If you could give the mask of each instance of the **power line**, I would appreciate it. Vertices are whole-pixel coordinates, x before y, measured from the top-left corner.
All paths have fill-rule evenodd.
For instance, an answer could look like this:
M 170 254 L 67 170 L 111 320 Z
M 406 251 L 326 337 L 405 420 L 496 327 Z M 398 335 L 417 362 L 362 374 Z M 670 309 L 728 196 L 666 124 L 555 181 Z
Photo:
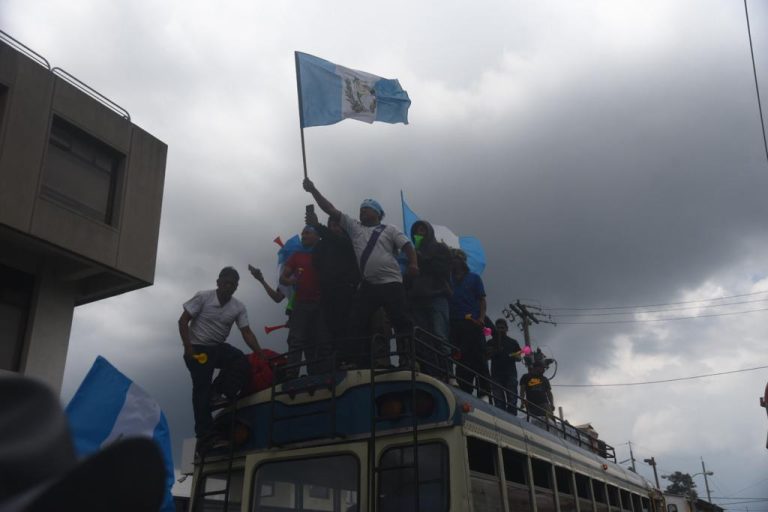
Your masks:
M 748 9 L 747 4 L 747 0 L 744 0 L 744 4 L 748 34 L 751 58 L 755 83 L 756 92 L 759 114 L 765 151 L 766 159 L 768 162 L 768 142 L 766 138 L 766 133 L 760 96 L 759 89 L 753 46 Z
M 560 325 L 584 325 L 607 324 L 641 323 L 650 323 L 670 321 L 685 320 L 702 318 L 727 316 L 757 312 L 768 311 L 768 308 L 759 308 L 761 309 L 756 309 L 732 312 L 707 314 L 703 315 L 655 319 L 635 320 L 596 321 L 574 322 L 556 322 Z
M 551 384 L 552 386 L 561 387 L 609 387 L 632 386 L 665 383 L 690 380 L 723 375 L 739 373 L 753 371 L 768 368 L 768 365 L 756 367 L 706 374 L 669 379 L 628 383 L 596 384 Z
M 557 314 L 558 317 L 573 317 L 596 316 L 610 316 L 636 314 L 661 313 L 673 311 L 679 311 L 695 309 L 712 308 L 746 304 L 762 302 L 768 301 L 768 297 L 759 299 L 719 304 L 715 304 L 692 306 L 687 306 L 676 308 L 671 308 L 651 310 L 636 311 L 603 313 L 588 313 L 584 312 L 580 313 L 569 313 Z
M 727 296 L 716 298 L 664 303 L 649 304 L 643 305 L 614 306 L 608 307 L 548 307 L 544 306 L 543 309 L 551 311 L 558 310 L 580 311 L 597 310 L 624 309 L 635 309 L 653 307 L 668 306 L 686 304 L 691 304 L 703 302 L 709 302 L 728 299 L 745 297 L 764 294 L 768 294 L 768 291 L 761 291 Z

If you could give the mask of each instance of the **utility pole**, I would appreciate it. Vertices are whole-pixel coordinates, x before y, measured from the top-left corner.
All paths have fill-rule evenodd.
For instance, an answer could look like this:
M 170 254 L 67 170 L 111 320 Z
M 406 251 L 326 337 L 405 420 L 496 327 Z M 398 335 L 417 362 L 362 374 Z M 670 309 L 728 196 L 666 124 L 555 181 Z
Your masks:
M 713 474 L 713 472 L 707 472 L 703 459 L 702 457 L 701 459 L 702 471 L 703 473 L 708 500 L 711 504 L 711 499 L 710 490 L 708 485 L 708 481 L 707 476 Z
M 628 441 L 627 443 L 629 447 L 630 458 L 631 464 L 631 470 L 636 473 L 637 473 L 636 467 L 635 464 L 635 460 L 632 449 L 631 441 Z
M 658 489 L 660 490 L 660 486 L 656 467 L 656 462 L 654 457 L 652 457 L 648 459 L 643 459 L 645 460 L 643 461 L 652 466 L 655 480 L 657 488 Z
M 520 318 L 520 325 L 523 330 L 525 345 L 531 347 L 530 338 L 530 333 L 529 328 L 532 323 L 538 324 L 543 323 L 556 324 L 548 319 L 542 319 L 537 317 L 545 316 L 549 317 L 549 315 L 542 315 L 540 307 L 523 304 L 518 300 L 513 304 L 509 304 L 509 308 L 503 311 L 505 317 L 514 319 L 515 315 Z

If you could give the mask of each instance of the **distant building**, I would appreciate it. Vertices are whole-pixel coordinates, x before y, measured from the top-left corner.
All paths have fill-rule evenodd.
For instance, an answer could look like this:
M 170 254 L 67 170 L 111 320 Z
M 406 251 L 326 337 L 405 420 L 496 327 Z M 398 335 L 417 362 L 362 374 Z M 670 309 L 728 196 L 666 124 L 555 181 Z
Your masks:
M 51 68 L 46 59 L 0 31 L 0 371 L 16 372 L 41 379 L 57 390 L 61 387 L 74 307 L 153 284 L 167 150 L 166 145 L 131 122 L 129 113 L 61 69 Z
M 686 496 L 665 492 L 663 493 L 667 509 L 667 512 L 724 512 L 723 508 L 700 498 L 695 499 L 693 502 Z

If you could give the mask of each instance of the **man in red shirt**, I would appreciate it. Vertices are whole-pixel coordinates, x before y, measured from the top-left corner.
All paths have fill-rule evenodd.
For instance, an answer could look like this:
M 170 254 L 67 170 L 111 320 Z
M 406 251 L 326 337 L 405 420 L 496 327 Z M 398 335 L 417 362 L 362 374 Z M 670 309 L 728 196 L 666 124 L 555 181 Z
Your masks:
M 284 265 L 280 280 L 281 284 L 295 287 L 293 308 L 288 323 L 289 330 L 288 343 L 289 352 L 286 378 L 296 378 L 299 373 L 299 367 L 290 367 L 301 362 L 302 351 L 307 365 L 307 373 L 311 375 L 328 371 L 328 356 L 330 352 L 328 331 L 320 302 L 321 296 L 319 280 L 313 261 L 312 250 L 319 240 L 318 232 L 312 226 L 305 226 L 301 233 L 302 250 L 296 252 L 290 256 Z

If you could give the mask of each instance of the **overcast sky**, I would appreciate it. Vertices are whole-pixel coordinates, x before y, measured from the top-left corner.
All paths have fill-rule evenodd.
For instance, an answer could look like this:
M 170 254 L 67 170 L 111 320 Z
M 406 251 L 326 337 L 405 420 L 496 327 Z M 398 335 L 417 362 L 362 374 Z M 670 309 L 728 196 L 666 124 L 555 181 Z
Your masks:
M 1 28 L 127 109 L 134 122 L 169 145 L 155 286 L 76 309 L 61 399 L 67 402 L 97 355 L 103 355 L 156 398 L 168 416 L 178 458 L 181 438 L 193 435 L 190 383 L 176 326 L 182 303 L 198 290 L 212 288 L 219 268 L 232 264 L 241 271 L 240 297 L 263 346 L 284 350 L 285 331 L 264 336 L 262 326 L 283 323 L 283 308 L 270 302 L 245 268 L 250 262 L 274 276 L 276 236 L 287 238 L 299 231 L 309 197 L 303 190 L 293 50 L 299 50 L 357 69 L 400 80 L 412 99 L 408 126 L 349 121 L 305 130 L 309 173 L 320 190 L 341 209 L 354 214 L 362 197 L 377 197 L 385 207 L 388 223 L 401 225 L 399 190 L 419 216 L 482 240 L 489 260 L 484 277 L 491 315 L 498 316 L 506 304 L 517 299 L 543 307 L 598 308 L 686 302 L 665 313 L 572 317 L 573 311 L 555 310 L 558 326 L 535 326 L 532 340 L 559 361 L 555 385 L 641 382 L 765 366 L 768 317 L 768 309 L 768 165 L 762 143 L 743 4 L 734 0 L 391 2 L 385 5 L 353 2 L 60 1 L 4 0 L 0 5 Z M 629 458 L 626 442 L 631 440 L 641 473 L 653 477 L 643 458 L 655 456 L 661 473 L 701 471 L 700 456 L 706 461 L 713 497 L 768 497 L 767 415 L 757 406 L 768 376 L 766 369 L 696 380 L 629 387 L 555 388 L 555 399 L 573 423 L 591 422 L 622 459 Z M 749 1 L 759 81 L 768 100 L 768 2 Z M 690 302 L 740 295 L 731 307 L 703 307 L 721 302 Z M 637 323 L 566 324 L 640 319 Z M 751 512 L 768 510 L 765 502 L 749 506 Z M 229 341 L 246 348 L 236 331 Z M 697 319 L 654 321 L 693 316 Z

